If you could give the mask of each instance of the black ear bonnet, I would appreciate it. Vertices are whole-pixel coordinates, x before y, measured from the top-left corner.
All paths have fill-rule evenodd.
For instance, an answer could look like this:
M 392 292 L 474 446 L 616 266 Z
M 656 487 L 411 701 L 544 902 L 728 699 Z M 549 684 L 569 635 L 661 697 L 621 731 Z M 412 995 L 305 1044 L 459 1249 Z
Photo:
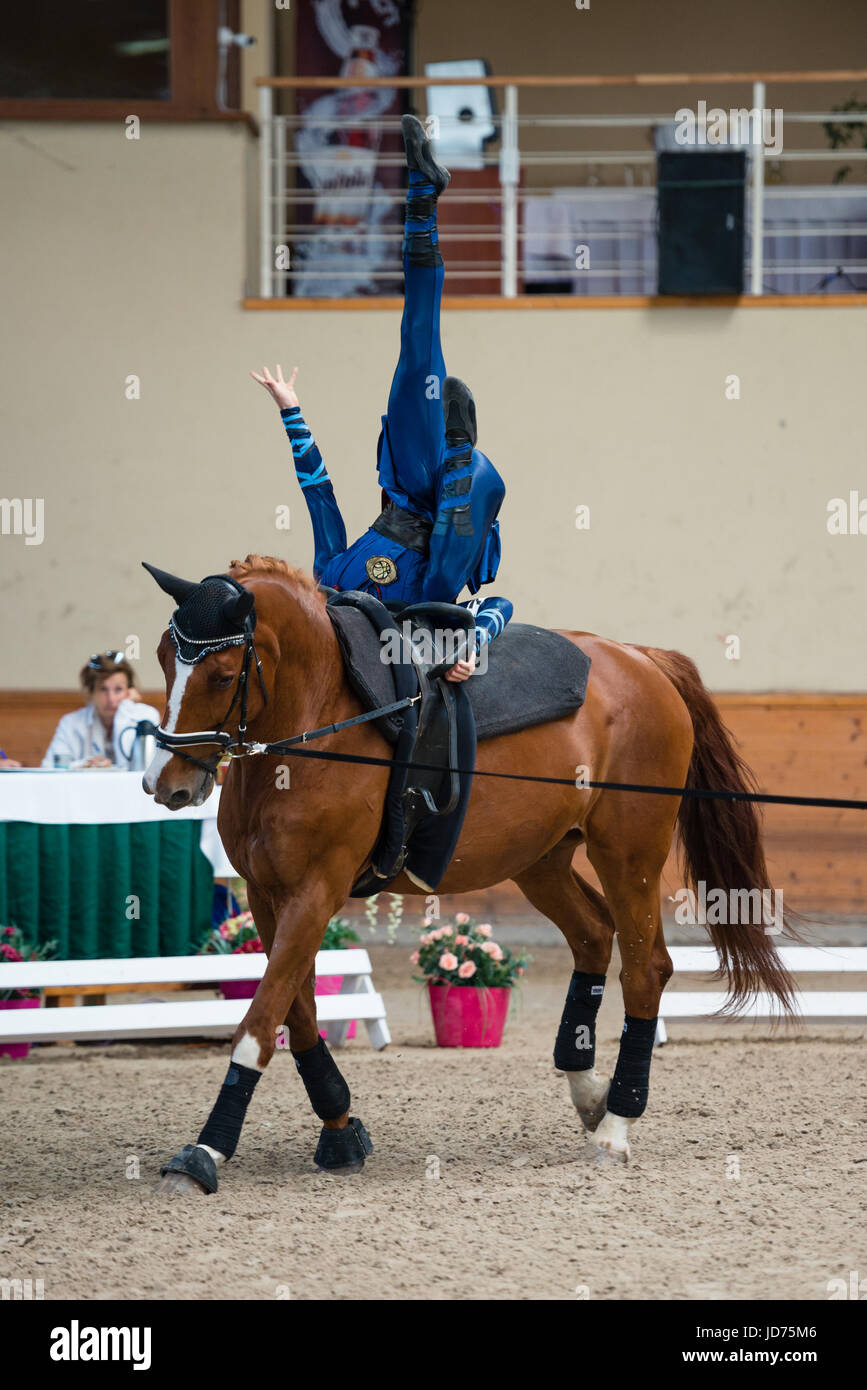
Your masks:
M 169 627 L 178 655 L 184 663 L 195 664 L 214 652 L 245 643 L 255 630 L 257 620 L 254 595 L 244 588 L 234 579 L 224 575 L 209 575 L 197 584 L 176 578 L 145 564 L 157 583 L 179 603 L 172 616 Z

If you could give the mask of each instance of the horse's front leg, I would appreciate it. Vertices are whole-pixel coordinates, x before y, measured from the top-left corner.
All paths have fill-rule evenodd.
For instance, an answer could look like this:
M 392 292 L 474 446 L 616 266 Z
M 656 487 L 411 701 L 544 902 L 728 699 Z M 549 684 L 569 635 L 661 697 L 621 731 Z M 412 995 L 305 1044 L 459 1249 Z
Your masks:
M 325 1042 L 319 1035 L 315 999 L 315 971 L 311 969 L 310 973 L 293 1001 L 286 1018 L 292 1054 L 314 1112 L 323 1123 L 314 1159 L 319 1171 L 345 1174 L 359 1171 L 374 1147 L 360 1118 L 350 1116 L 350 1090 Z
M 217 1190 L 217 1169 L 235 1154 L 248 1106 L 260 1078 L 275 1051 L 277 1031 L 290 1014 L 290 1006 L 314 970 L 316 952 L 327 920 L 345 896 L 321 882 L 289 900 L 277 914 L 267 967 L 247 1013 L 233 1036 L 231 1062 L 215 1105 L 195 1144 L 186 1144 L 161 1171 L 162 1179 L 156 1191 L 175 1193 L 197 1191 L 212 1193 Z M 349 1094 L 335 1066 L 334 1070 L 345 1091 L 345 1102 L 340 1111 L 348 1111 Z M 324 1068 L 306 1063 L 307 1073 L 321 1075 Z M 304 1056 L 299 1066 L 304 1077 Z

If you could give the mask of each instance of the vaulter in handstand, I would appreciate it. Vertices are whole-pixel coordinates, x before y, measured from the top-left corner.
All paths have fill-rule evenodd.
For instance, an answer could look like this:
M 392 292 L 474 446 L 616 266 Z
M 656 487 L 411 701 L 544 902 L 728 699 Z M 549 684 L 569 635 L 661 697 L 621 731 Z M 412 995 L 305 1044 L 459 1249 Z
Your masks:
M 384 511 L 364 534 L 348 547 L 345 527 L 324 462 L 302 414 L 294 388 L 298 367 L 285 382 L 279 365 L 275 375 L 251 373 L 279 405 L 313 527 L 315 577 L 322 585 L 341 590 L 358 589 L 411 604 L 423 601 L 455 602 L 466 584 L 472 595 L 496 577 L 500 556 L 498 514 L 506 489 L 491 461 L 478 449 L 475 404 L 469 388 L 459 379 L 446 376 L 440 337 L 440 310 L 444 273 L 436 222 L 436 203 L 451 175 L 435 161 L 421 122 L 408 114 L 401 119 L 409 176 L 403 249 L 405 291 L 400 354 L 376 451 Z M 493 597 L 462 602 L 475 614 L 476 648 L 469 660 L 456 662 L 445 678 L 460 682 L 471 675 L 481 645 L 500 634 L 514 611 L 507 598 Z

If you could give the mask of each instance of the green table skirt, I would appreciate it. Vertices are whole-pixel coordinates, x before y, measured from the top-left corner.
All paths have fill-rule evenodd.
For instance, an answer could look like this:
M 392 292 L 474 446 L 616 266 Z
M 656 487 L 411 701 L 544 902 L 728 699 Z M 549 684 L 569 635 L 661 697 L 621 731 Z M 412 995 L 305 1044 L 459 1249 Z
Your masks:
M 0 925 L 18 925 L 29 940 L 57 942 L 56 959 L 122 958 L 189 954 L 197 949 L 211 922 L 214 869 L 200 848 L 201 822 L 172 823 L 159 821 L 128 824 L 84 825 L 48 825 L 20 822 L 0 822 Z

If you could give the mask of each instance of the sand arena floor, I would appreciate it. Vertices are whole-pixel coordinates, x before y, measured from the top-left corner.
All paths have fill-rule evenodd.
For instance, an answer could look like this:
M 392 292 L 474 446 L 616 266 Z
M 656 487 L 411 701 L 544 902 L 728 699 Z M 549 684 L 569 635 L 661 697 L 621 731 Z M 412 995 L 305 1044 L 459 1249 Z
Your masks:
M 197 1134 L 226 1071 L 227 1044 L 37 1048 L 24 1063 L 0 1059 L 0 1277 L 43 1279 L 45 1298 L 517 1299 L 827 1299 L 829 1280 L 867 1269 L 865 1241 L 864 1028 L 821 1025 L 771 1039 L 763 1025 L 671 1024 L 669 1044 L 655 1055 L 648 1113 L 636 1128 L 631 1164 L 612 1168 L 589 1160 L 564 1079 L 553 1070 L 551 1051 L 572 962 L 564 947 L 539 947 L 499 1051 L 438 1051 L 425 997 L 410 980 L 405 948 L 374 947 L 374 979 L 386 997 L 394 1044 L 375 1055 L 363 1037 L 346 1047 L 341 1063 L 376 1149 L 363 1174 L 348 1179 L 315 1174 L 311 1164 L 318 1128 L 289 1057 L 278 1055 L 257 1088 L 239 1148 L 214 1197 L 159 1199 L 150 1194 L 160 1163 Z M 622 1015 L 619 987 L 612 977 L 600 1015 L 598 1063 L 610 1073 Z M 851 987 L 851 979 L 813 976 L 806 988 Z

